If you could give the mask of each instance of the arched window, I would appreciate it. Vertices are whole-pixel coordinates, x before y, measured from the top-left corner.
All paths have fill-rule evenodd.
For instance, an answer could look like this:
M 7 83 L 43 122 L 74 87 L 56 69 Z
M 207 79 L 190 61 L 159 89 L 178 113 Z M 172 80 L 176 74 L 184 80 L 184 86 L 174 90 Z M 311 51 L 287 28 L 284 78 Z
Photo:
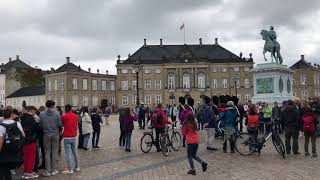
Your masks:
M 205 75 L 203 73 L 199 73 L 201 74 L 198 74 L 198 88 L 201 89 L 205 89 Z
M 190 89 L 190 78 L 189 74 L 184 74 L 183 77 L 183 89 Z
M 170 74 L 168 77 L 168 89 L 170 90 L 174 90 L 175 88 L 175 78 L 173 74 Z

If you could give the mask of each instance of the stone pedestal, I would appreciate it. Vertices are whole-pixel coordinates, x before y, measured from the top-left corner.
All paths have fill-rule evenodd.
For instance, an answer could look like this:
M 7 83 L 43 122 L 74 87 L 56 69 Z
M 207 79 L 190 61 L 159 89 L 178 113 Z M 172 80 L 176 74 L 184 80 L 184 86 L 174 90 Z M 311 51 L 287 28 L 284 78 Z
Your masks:
M 251 99 L 253 103 L 262 102 L 266 102 L 271 105 L 276 101 L 280 104 L 281 103 L 288 100 L 293 99 L 292 85 L 293 83 L 293 71 L 285 65 L 278 64 L 274 63 L 265 63 L 263 64 L 257 64 L 257 66 L 253 68 L 252 72 L 253 72 L 254 95 Z

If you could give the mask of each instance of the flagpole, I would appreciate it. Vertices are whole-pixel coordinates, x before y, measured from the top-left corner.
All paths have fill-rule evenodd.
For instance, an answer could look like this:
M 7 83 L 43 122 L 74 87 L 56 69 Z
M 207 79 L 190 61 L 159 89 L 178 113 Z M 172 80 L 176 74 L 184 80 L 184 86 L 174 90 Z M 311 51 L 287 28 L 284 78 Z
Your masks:
M 183 27 L 184 31 L 184 44 L 186 44 L 185 37 L 185 23 L 184 25 L 184 29 Z

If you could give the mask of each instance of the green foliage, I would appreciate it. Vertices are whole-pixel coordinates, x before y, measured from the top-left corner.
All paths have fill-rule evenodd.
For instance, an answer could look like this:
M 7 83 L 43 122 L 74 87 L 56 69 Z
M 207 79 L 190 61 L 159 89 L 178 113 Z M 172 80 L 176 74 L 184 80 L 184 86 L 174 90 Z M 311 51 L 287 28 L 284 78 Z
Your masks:
M 24 69 L 22 70 L 18 70 L 15 74 L 15 79 L 20 82 L 22 87 L 26 87 L 37 86 L 44 85 L 44 81 L 45 81 L 44 77 L 41 72 L 41 70 L 29 69 Z

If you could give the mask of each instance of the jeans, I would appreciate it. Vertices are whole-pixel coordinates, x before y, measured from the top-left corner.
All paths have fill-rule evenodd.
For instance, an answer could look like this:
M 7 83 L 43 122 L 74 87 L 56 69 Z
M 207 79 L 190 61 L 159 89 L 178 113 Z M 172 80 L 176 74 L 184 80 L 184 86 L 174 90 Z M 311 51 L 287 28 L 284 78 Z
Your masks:
M 285 130 L 285 142 L 286 150 L 287 154 L 290 154 L 291 150 L 291 138 L 293 139 L 292 148 L 294 154 L 298 153 L 299 145 L 298 147 L 298 142 L 299 130 L 294 127 L 287 127 Z
M 24 173 L 32 173 L 34 168 L 36 157 L 36 143 L 32 143 L 30 144 L 26 144 L 23 146 L 24 160 Z
M 213 145 L 215 137 L 215 128 L 206 128 L 205 130 L 207 134 L 207 147 L 212 148 L 213 148 Z
M 131 139 L 132 131 L 130 132 L 126 132 L 125 135 L 125 145 L 126 149 L 130 149 L 131 147 Z
M 305 137 L 305 143 L 304 147 L 305 149 L 305 153 L 309 153 L 308 149 L 309 145 L 309 141 L 311 138 L 312 149 L 312 153 L 315 154 L 316 154 L 316 135 L 315 131 L 314 133 L 308 133 L 306 132 L 304 133 Z
M 145 116 L 141 117 L 140 116 L 138 121 L 140 129 L 145 129 Z
M 92 141 L 92 147 L 97 147 L 99 143 L 100 133 L 100 129 L 98 129 L 94 130 L 95 131 L 91 134 L 93 134 Z
M 125 145 L 125 131 L 121 130 L 120 131 L 119 144 L 120 147 L 124 147 Z
M 45 159 L 45 163 L 46 169 L 48 172 L 53 171 L 57 169 L 58 154 L 59 142 L 59 134 L 51 135 L 44 134 L 43 141 L 44 141 Z
M 201 159 L 196 155 L 197 153 L 198 148 L 198 144 L 188 144 L 187 147 L 187 155 L 190 166 L 191 169 L 194 170 L 194 166 L 193 159 L 194 159 L 200 163 L 204 162 L 201 160 L 203 159 Z
M 156 137 L 155 141 L 156 145 L 155 143 L 157 151 L 161 150 L 160 149 L 160 143 L 159 145 L 160 141 L 160 134 L 164 132 L 164 128 L 156 129 L 158 128 L 155 129 L 156 133 Z
M 83 148 L 87 148 L 88 150 L 88 144 L 90 137 L 90 133 L 86 134 L 84 134 L 83 137 Z
M 73 162 L 75 163 L 75 167 L 78 168 L 79 168 L 79 159 L 77 150 L 76 145 L 76 138 L 66 138 L 68 139 L 64 139 L 64 141 L 65 157 L 67 162 L 68 170 L 72 170 L 73 168 Z

